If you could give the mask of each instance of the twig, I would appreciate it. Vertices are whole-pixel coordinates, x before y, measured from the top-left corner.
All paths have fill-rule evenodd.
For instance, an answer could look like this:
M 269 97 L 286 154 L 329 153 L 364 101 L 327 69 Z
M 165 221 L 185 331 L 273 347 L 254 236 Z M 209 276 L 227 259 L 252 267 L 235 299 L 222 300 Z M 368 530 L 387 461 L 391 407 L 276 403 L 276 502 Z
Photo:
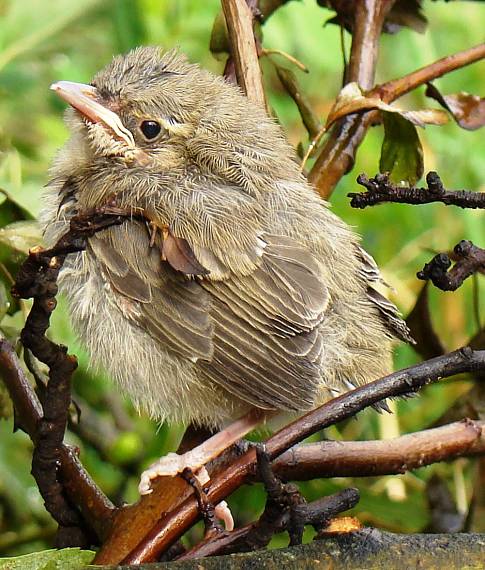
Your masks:
M 485 367 L 485 351 L 473 351 L 467 347 L 424 362 L 397 372 L 340 396 L 330 401 L 284 428 L 267 440 L 266 445 L 270 457 L 274 458 L 310 435 L 318 431 L 354 415 L 363 409 L 389 397 L 395 397 L 414 392 L 427 383 L 460 373 L 473 371 Z M 124 558 L 123 563 L 138 563 L 152 561 L 182 535 L 199 517 L 197 503 L 193 497 L 189 497 L 157 523 L 142 541 L 129 555 Z M 255 469 L 256 455 L 255 450 L 251 449 L 222 471 L 213 476 L 208 493 L 208 499 L 215 504 L 222 500 L 240 486 Z
M 304 125 L 311 140 L 314 140 L 318 135 L 321 129 L 320 121 L 313 111 L 307 98 L 300 88 L 295 75 L 291 70 L 275 65 L 275 68 L 279 79 L 287 92 L 296 104 Z
M 427 188 L 406 187 L 391 183 L 387 174 L 379 174 L 370 179 L 364 174 L 360 174 L 357 178 L 358 183 L 366 188 L 368 192 L 358 193 L 348 193 L 347 196 L 352 198 L 350 205 L 355 208 L 363 208 L 385 202 L 402 203 L 417 205 L 438 202 L 448 205 L 454 205 L 463 208 L 485 208 L 485 193 L 464 190 L 454 191 L 446 191 L 441 180 L 436 172 L 431 171 L 426 175 Z
M 302 71 L 309 74 L 309 69 L 300 61 L 290 54 L 282 50 L 277 49 L 273 48 L 261 48 L 261 56 L 279 55 L 297 67 Z
M 332 135 L 327 141 L 322 150 L 309 175 L 309 179 L 316 187 L 322 197 L 328 198 L 343 175 L 350 170 L 359 147 L 369 127 L 378 120 L 379 112 L 371 111 L 366 113 L 348 116 L 338 122 L 332 130 Z M 369 95 L 379 96 L 387 103 L 391 103 L 411 90 L 436 78 L 485 58 L 485 44 L 480 44 L 471 48 L 440 59 L 401 78 L 380 85 L 371 90 Z
M 105 537 L 109 529 L 114 507 L 91 479 L 78 460 L 76 452 L 69 446 L 62 444 L 60 448 L 60 463 L 59 470 L 66 493 L 73 504 L 77 506 L 82 513 L 84 518 L 100 538 Z M 35 393 L 25 375 L 19 360 L 11 344 L 4 339 L 0 339 L 0 373 L 11 397 L 17 414 L 18 422 L 22 429 L 27 432 L 34 444 L 37 440 L 37 426 L 43 415 L 42 407 Z
M 20 269 L 17 282 L 12 291 L 15 296 L 25 298 L 34 297 L 33 305 L 21 334 L 21 340 L 24 347 L 32 352 L 34 356 L 49 367 L 49 380 L 44 392 L 42 400 L 43 414 L 37 425 L 35 445 L 32 460 L 32 472 L 44 501 L 47 510 L 59 524 L 61 533 L 67 542 L 58 546 L 76 545 L 69 536 L 74 531 L 67 531 L 68 528 L 81 527 L 82 521 L 77 511 L 64 496 L 62 486 L 58 480 L 57 472 L 60 456 L 60 449 L 67 423 L 68 409 L 71 401 L 70 390 L 71 377 L 77 366 L 76 358 L 67 354 L 66 347 L 59 346 L 45 337 L 51 314 L 56 306 L 57 278 L 65 256 L 58 258 L 51 256 L 48 263 L 41 256 L 43 249 L 37 248 L 29 253 L 29 257 Z
M 436 428 L 404 435 L 393 439 L 356 442 L 336 441 L 324 441 L 308 444 L 301 444 L 289 450 L 280 456 L 273 462 L 272 467 L 276 474 L 286 480 L 296 480 L 301 481 L 324 477 L 335 477 L 376 476 L 398 474 L 441 461 L 447 461 L 462 456 L 485 454 L 485 422 L 464 420 Z
M 32 249 L 19 271 L 11 293 L 15 296 L 23 299 L 34 298 L 33 305 L 21 334 L 21 340 L 24 347 L 32 352 L 34 356 L 49 367 L 49 380 L 42 398 L 42 417 L 35 423 L 35 444 L 32 461 L 32 473 L 37 483 L 47 510 L 59 524 L 58 546 L 66 546 L 84 542 L 81 529 L 83 521 L 78 512 L 64 494 L 63 487 L 58 478 L 58 468 L 61 457 L 61 448 L 67 423 L 68 411 L 71 399 L 70 394 L 70 383 L 72 375 L 77 366 L 77 358 L 67 354 L 67 348 L 56 344 L 46 338 L 45 334 L 49 326 L 51 314 L 56 307 L 57 279 L 61 268 L 68 254 L 80 251 L 86 247 L 87 241 L 95 232 L 123 221 L 120 216 L 107 215 L 105 210 L 94 210 L 86 214 L 77 216 L 71 220 L 70 230 L 49 250 L 38 247 Z
M 477 272 L 485 272 L 485 249 L 475 246 L 471 241 L 463 240 L 454 247 L 454 252 L 458 259 L 453 267 L 449 269 L 452 263 L 449 256 L 444 253 L 437 254 L 429 263 L 425 264 L 424 268 L 417 274 L 418 279 L 425 280 L 431 280 L 435 286 L 444 291 L 453 291 L 460 287 L 466 279 Z
M 274 534 L 288 529 L 292 523 L 289 511 L 281 512 L 266 508 L 263 514 L 257 522 L 249 524 L 223 536 L 200 543 L 176 560 L 184 560 L 214 556 L 239 552 L 247 552 L 263 548 L 267 545 Z M 350 488 L 309 503 L 302 503 L 294 508 L 302 525 L 311 524 L 318 530 L 325 528 L 329 521 L 338 514 L 354 507 L 360 498 L 357 489 Z
M 375 87 L 369 94 L 369 96 L 378 95 L 385 102 L 389 103 L 417 88 L 444 75 L 485 58 L 485 43 L 481 43 L 473 47 L 442 58 L 413 72 L 402 77 L 385 83 Z
M 226 20 L 230 42 L 232 58 L 234 62 L 237 80 L 239 85 L 245 93 L 249 100 L 266 108 L 266 103 L 262 80 L 257 48 L 253 30 L 253 23 L 254 15 L 245 0 L 222 0 L 222 7 Z

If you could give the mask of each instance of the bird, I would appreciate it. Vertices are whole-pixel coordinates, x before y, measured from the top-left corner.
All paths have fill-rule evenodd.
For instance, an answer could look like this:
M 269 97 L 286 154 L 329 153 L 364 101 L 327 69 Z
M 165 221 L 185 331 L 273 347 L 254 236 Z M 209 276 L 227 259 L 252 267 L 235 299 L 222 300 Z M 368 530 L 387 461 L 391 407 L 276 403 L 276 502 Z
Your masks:
M 271 416 L 300 415 L 334 397 L 383 376 L 392 369 L 392 351 L 397 339 L 412 342 L 409 330 L 395 306 L 376 289 L 383 279 L 373 258 L 362 248 L 358 235 L 335 214 L 301 173 L 297 157 L 276 120 L 257 104 L 250 102 L 237 86 L 191 62 L 180 51 L 141 46 L 115 58 L 86 85 L 61 80 L 50 87 L 67 103 L 66 120 L 71 136 L 53 161 L 40 215 L 46 243 L 52 245 L 67 231 L 72 217 L 85 210 L 113 203 L 131 214 L 123 224 L 106 229 L 89 238 L 86 250 L 69 255 L 59 276 L 59 287 L 68 299 L 73 327 L 87 350 L 92 366 L 108 373 L 137 408 L 159 421 L 180 422 L 222 431 L 233 425 L 232 442 Z M 159 466 L 145 478 L 139 489 L 149 493 L 151 479 L 166 472 Z

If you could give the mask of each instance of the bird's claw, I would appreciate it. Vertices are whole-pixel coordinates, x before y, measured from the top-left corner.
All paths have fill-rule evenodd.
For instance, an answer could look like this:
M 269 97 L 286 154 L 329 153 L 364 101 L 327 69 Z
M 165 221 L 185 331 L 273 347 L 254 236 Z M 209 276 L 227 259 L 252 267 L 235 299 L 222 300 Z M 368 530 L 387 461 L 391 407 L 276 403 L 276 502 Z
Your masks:
M 189 464 L 185 455 L 180 455 L 176 453 L 169 453 L 155 462 L 147 469 L 142 473 L 138 489 L 141 495 L 151 494 L 152 490 L 151 485 L 153 480 L 159 477 L 174 477 L 183 472 L 186 468 L 190 469 L 195 473 L 202 467 L 199 465 L 194 466 Z

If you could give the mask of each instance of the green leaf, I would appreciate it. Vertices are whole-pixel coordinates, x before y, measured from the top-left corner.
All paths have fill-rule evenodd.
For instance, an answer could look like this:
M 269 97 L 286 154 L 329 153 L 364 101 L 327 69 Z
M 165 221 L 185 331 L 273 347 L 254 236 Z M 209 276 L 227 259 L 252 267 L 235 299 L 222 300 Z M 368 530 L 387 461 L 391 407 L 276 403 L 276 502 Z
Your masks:
M 398 114 L 394 113 L 383 112 L 383 118 L 385 135 L 381 151 L 380 164 L 380 172 L 388 172 L 391 180 L 396 183 L 404 181 L 413 186 L 421 177 L 424 169 L 423 158 L 423 151 L 416 128 L 412 123 Z
M 4 198 L 0 205 L 0 227 L 14 221 L 23 220 L 32 220 L 33 216 L 24 208 L 19 204 L 4 190 L 0 188 L 0 196 L 4 195 Z
M 0 228 L 0 243 L 6 245 L 16 251 L 27 255 L 30 248 L 40 244 L 42 241 L 42 237 L 38 223 L 35 221 L 18 221 L 10 224 L 3 228 Z
M 92 561 L 95 552 L 87 550 L 81 550 L 78 548 L 68 548 L 60 550 L 48 550 L 17 557 L 0 559 L 0 570 L 75 570 L 84 568 Z

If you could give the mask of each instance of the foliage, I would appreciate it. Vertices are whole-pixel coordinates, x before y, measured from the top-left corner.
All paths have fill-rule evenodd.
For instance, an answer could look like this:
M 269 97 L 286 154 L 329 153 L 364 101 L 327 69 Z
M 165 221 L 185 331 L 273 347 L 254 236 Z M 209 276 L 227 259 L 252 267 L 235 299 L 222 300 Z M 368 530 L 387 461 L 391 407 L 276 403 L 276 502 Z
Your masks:
M 208 49 L 213 21 L 219 13 L 218 0 L 135 0 L 67 0 L 18 2 L 5 0 L 0 2 L 3 24 L 0 33 L 0 328 L 9 339 L 17 336 L 27 308 L 9 296 L 12 277 L 29 247 L 39 242 L 39 232 L 32 219 L 38 215 L 49 164 L 67 134 L 62 122 L 63 105 L 47 89 L 54 80 L 86 81 L 115 54 L 142 44 L 178 45 L 194 61 L 220 74 L 224 63 L 215 59 Z M 482 190 L 485 143 L 479 131 L 461 132 L 455 123 L 419 131 L 399 115 L 389 115 L 381 125 L 368 133 L 351 174 L 341 180 L 331 199 L 335 211 L 362 234 L 364 245 L 380 264 L 386 280 L 395 288 L 392 298 L 406 314 L 414 305 L 421 286 L 414 276 L 433 251 L 444 250 L 464 238 L 483 244 L 483 213 L 469 210 L 452 211 L 439 204 L 418 207 L 386 205 L 363 212 L 350 209 L 346 194 L 356 186 L 353 180 L 358 172 L 377 172 L 380 163 L 400 180 L 411 167 L 417 180 L 424 170 L 437 170 L 447 186 Z M 102 488 L 115 500 L 135 501 L 138 473 L 156 457 L 175 448 L 183 428 L 159 426 L 136 414 L 105 379 L 88 370 L 87 357 L 73 335 L 63 300 L 54 314 L 50 335 L 80 357 L 80 367 L 76 374 L 74 399 L 82 411 L 82 423 L 77 427 L 75 419 L 67 438 L 80 447 L 83 463 Z M 275 13 L 263 27 L 263 47 L 285 51 L 304 63 L 310 72 L 305 74 L 276 54 L 265 56 L 262 62 L 270 104 L 295 146 L 309 143 L 297 109 L 280 82 L 274 63 L 291 69 L 315 114 L 323 124 L 341 85 L 342 58 L 338 26 L 324 25 L 332 14 L 312 0 L 290 2 Z M 43 509 L 30 472 L 31 445 L 21 431 L 13 434 L 11 413 L 0 392 L 0 411 L 9 420 L 0 423 L 0 555 L 12 555 L 51 546 L 55 526 Z M 425 493 L 426 483 L 434 472 L 443 477 L 462 508 L 468 508 L 472 494 L 470 462 L 463 461 L 453 466 L 437 465 L 401 477 L 353 480 L 363 496 L 354 513 L 364 522 L 394 531 L 411 532 L 425 529 L 429 516 Z M 445 55 L 482 41 L 484 7 L 478 4 L 444 3 L 426 3 L 427 31 L 423 36 L 406 27 L 397 36 L 383 36 L 378 74 L 379 82 L 400 76 Z M 335 439 L 369 439 L 422 429 L 440 417 L 470 385 L 465 379 L 427 388 L 419 397 L 395 403 L 396 416 L 378 415 L 371 410 L 325 434 Z M 436 327 L 447 349 L 457 348 L 476 332 L 478 307 L 474 306 L 473 283 L 468 283 L 452 295 L 431 291 L 430 304 Z M 436 81 L 441 93 L 478 92 L 483 88 L 484 63 L 477 64 Z M 263 496 L 256 487 L 240 490 L 229 500 L 239 524 L 251 521 L 263 507 Z M 302 486 L 309 501 L 351 484 L 348 480 L 321 480 Z M 404 121 L 413 152 L 397 155 L 392 140 Z M 411 109 L 432 107 L 422 89 L 409 94 L 403 103 Z M 419 359 L 408 346 L 401 346 L 396 352 L 396 368 L 408 365 Z M 423 157 L 416 154 L 416 136 L 421 141 Z

